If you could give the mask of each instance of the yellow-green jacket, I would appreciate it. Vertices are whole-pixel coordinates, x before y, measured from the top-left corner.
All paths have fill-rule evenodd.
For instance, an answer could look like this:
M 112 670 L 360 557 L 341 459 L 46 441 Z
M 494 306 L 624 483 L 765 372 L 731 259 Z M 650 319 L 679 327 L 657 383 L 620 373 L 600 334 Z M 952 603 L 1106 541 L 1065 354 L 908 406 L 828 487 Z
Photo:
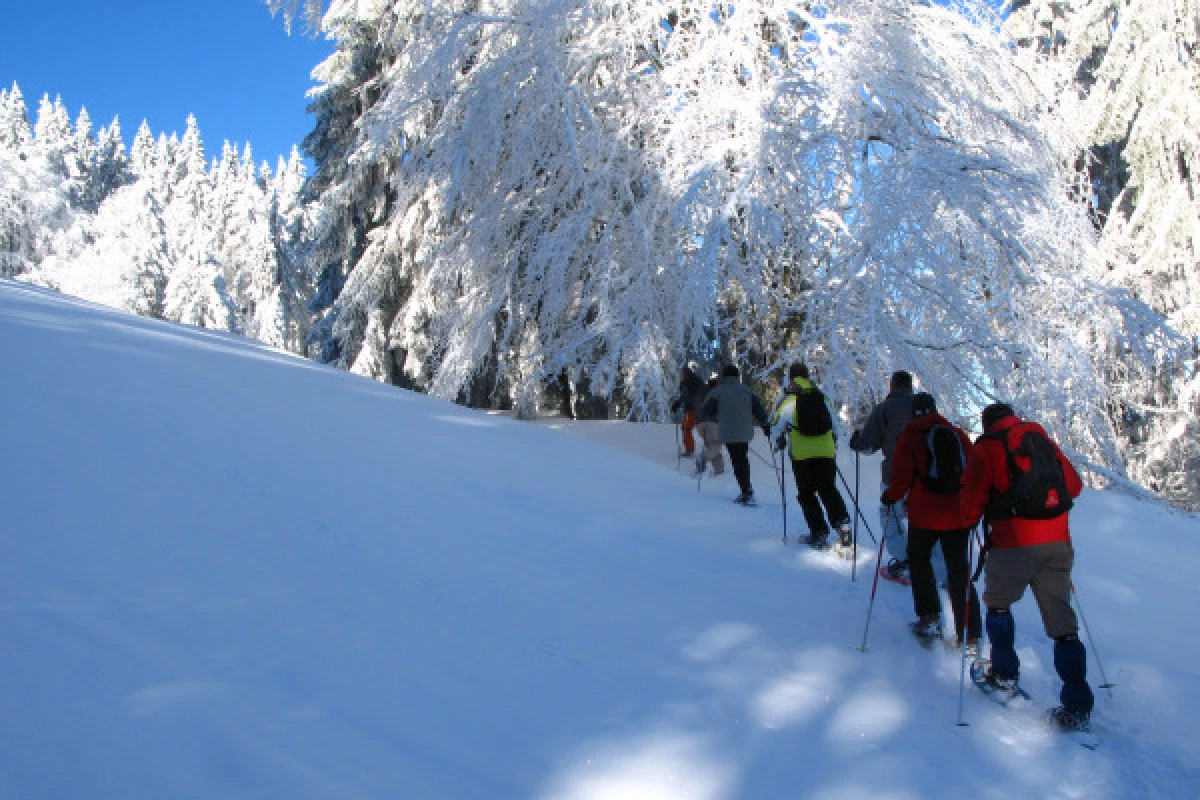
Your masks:
M 772 442 L 777 441 L 784 431 L 788 431 L 790 456 L 794 460 L 799 461 L 817 458 L 836 458 L 835 436 L 836 426 L 836 415 L 828 397 L 824 398 L 834 424 L 834 430 L 815 436 L 806 436 L 788 428 L 793 424 L 795 409 L 795 392 L 811 391 L 815 388 L 809 380 L 799 377 L 794 379 L 792 387 L 785 391 L 772 417 Z

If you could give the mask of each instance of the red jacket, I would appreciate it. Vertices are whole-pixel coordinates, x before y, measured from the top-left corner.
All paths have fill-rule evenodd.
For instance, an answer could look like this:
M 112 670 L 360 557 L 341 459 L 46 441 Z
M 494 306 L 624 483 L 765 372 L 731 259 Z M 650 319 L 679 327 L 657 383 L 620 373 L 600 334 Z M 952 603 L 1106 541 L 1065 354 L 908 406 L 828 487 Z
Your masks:
M 972 527 L 980 518 L 993 494 L 1009 490 L 1009 481 L 1006 451 L 1002 441 L 985 436 L 978 439 L 969 457 L 963 478 L 964 490 L 961 495 L 964 524 Z M 1069 541 L 1068 512 L 1050 519 L 1029 519 L 1017 517 L 1006 519 L 988 519 L 993 546 L 997 548 L 1011 548 L 1060 541 Z M 1023 432 L 1031 429 L 1046 435 L 1044 429 L 1035 423 L 1023 421 L 1013 415 L 997 420 L 985 433 L 989 435 L 1003 432 L 1018 439 Z M 1051 438 L 1056 456 L 1062 467 L 1067 489 L 1072 498 L 1078 497 L 1084 487 L 1079 474 Z
M 930 457 L 926 443 L 929 430 L 936 424 L 942 424 L 954 431 L 962 444 L 965 456 L 970 454 L 972 445 L 966 433 L 936 413 L 928 413 L 912 418 L 898 437 L 893 457 L 890 479 L 885 495 L 889 501 L 895 502 L 907 496 L 907 512 L 910 524 L 916 527 L 933 531 L 961 530 L 967 527 L 961 520 L 960 494 L 939 494 L 928 489 L 918 476 L 928 474 Z

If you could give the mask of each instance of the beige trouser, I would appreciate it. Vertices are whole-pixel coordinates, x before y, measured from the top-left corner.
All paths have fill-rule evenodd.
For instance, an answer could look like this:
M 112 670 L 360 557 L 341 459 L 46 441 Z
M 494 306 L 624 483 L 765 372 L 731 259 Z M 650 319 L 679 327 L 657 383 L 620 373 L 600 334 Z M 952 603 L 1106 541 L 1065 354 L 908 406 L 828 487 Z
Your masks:
M 713 474 L 718 475 L 724 473 L 724 462 L 721 443 L 719 437 L 718 426 L 715 421 L 696 423 L 696 430 L 703 441 L 703 458 L 709 465 Z
M 1053 542 L 1021 547 L 988 550 L 985 565 L 985 586 L 982 600 L 988 609 L 1007 609 L 1022 597 L 1026 587 L 1031 589 L 1039 608 L 1046 633 L 1052 638 L 1077 633 L 1078 627 L 1076 616 L 1072 607 L 1071 576 L 1074 554 L 1071 542 Z

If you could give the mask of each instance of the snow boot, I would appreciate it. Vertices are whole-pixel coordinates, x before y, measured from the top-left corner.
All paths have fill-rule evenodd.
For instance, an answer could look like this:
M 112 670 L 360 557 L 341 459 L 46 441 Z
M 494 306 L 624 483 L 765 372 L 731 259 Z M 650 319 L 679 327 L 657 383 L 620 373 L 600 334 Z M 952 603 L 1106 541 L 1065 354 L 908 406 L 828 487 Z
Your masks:
M 1086 679 L 1086 650 L 1077 635 L 1071 634 L 1056 638 L 1054 648 L 1054 666 L 1063 683 L 1059 698 L 1063 709 L 1086 718 L 1094 707 L 1094 695 Z
M 735 503 L 747 507 L 756 505 L 753 489 L 739 494 L 734 500 Z
M 828 530 L 821 530 L 812 532 L 802 540 L 806 544 L 814 549 L 823 550 L 829 548 L 829 534 Z
M 1065 732 L 1085 732 L 1090 730 L 1090 713 L 1069 711 L 1061 706 L 1050 709 L 1046 712 L 1046 718 L 1050 725 L 1057 730 Z

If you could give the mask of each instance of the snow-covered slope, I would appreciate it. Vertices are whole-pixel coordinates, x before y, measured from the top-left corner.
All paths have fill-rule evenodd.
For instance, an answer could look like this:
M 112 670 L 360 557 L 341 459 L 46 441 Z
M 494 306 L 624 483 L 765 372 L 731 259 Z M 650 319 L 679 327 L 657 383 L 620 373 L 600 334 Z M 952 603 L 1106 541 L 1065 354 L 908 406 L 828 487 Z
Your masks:
M 782 544 L 778 486 L 767 462 L 751 459 L 761 508 L 734 508 L 730 476 L 698 485 L 676 470 L 674 429 L 613 423 L 519 422 L 463 409 L 330 370 L 230 336 L 149 321 L 0 280 L 0 797 L 7 798 L 686 798 L 1191 798 L 1200 795 L 1200 750 L 1192 724 L 1200 710 L 1195 571 L 1200 548 L 1198 520 L 1114 494 L 1087 492 L 1074 515 L 1079 593 L 1114 692 L 1100 694 L 1095 722 L 1104 742 L 1094 753 L 1039 728 L 1031 713 L 1004 712 L 968 689 L 964 712 L 970 727 L 957 727 L 959 658 L 917 647 L 905 630 L 911 602 L 900 586 L 880 585 L 866 653 L 860 653 L 874 553 L 864 552 L 856 583 L 844 561 Z M 1039 704 L 1052 704 L 1057 692 L 1050 655 L 1031 598 L 1017 608 L 1024 683 Z M 877 462 L 863 460 L 862 497 L 877 497 Z

